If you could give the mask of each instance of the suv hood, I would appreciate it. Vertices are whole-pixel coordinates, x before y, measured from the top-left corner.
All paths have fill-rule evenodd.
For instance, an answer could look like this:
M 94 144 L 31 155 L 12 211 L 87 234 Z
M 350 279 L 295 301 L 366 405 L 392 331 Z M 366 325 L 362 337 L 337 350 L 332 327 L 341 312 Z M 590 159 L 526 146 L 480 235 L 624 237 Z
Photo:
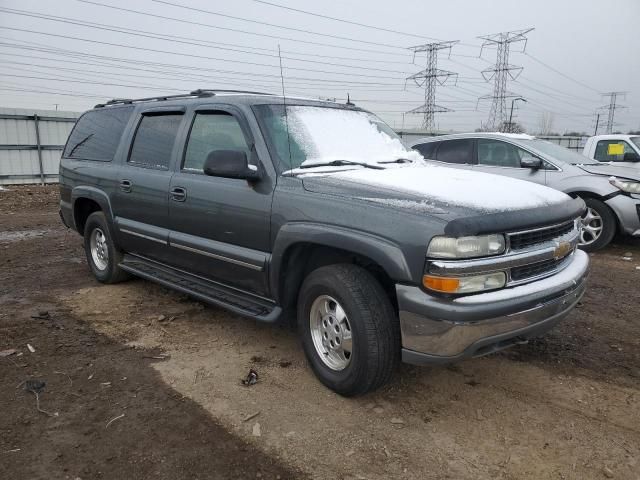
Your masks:
M 426 213 L 448 213 L 454 211 L 463 211 L 467 214 L 478 213 L 492 213 L 543 208 L 568 202 L 570 198 L 562 192 L 529 182 L 496 175 L 431 165 L 418 165 L 391 167 L 384 170 L 359 169 L 327 173 L 301 175 L 305 189 L 313 192 L 338 195 L 384 204 L 401 209 L 422 210 Z
M 613 176 L 631 179 L 636 181 L 640 180 L 640 168 L 619 165 L 613 164 L 604 163 L 596 165 L 575 165 L 585 171 L 592 174 L 607 176 L 608 177 Z

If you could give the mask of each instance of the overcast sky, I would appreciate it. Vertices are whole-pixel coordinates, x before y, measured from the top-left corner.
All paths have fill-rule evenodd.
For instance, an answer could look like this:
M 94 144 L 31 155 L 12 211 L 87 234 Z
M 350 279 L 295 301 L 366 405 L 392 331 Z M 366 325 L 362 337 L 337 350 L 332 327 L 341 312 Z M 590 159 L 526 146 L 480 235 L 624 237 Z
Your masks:
M 607 103 L 601 92 L 627 91 L 619 103 L 627 107 L 616 112 L 617 130 L 640 129 L 640 1 L 494 1 L 354 0 L 350 1 L 268 0 L 272 3 L 388 30 L 369 28 L 289 10 L 254 0 L 215 1 L 193 0 L 97 0 L 92 4 L 76 0 L 0 0 L 0 107 L 55 109 L 81 111 L 113 97 L 140 97 L 177 93 L 200 88 L 235 88 L 281 93 L 278 44 L 281 48 L 286 95 L 346 99 L 347 92 L 355 103 L 375 112 L 395 128 L 420 126 L 421 115 L 403 115 L 423 102 L 423 91 L 411 82 L 405 90 L 405 77 L 424 69 L 424 57 L 417 57 L 415 65 L 407 47 L 436 40 L 460 40 L 450 53 L 441 52 L 438 68 L 459 73 L 458 81 L 437 88 L 436 103 L 454 111 L 436 115 L 440 130 L 471 131 L 487 118 L 490 102 L 477 99 L 492 92 L 492 85 L 484 81 L 480 71 L 494 64 L 496 49 L 485 49 L 480 59 L 481 35 L 533 27 L 523 54 L 523 43 L 513 44 L 509 63 L 524 67 L 518 79 L 507 84 L 508 91 L 524 96 L 528 103 L 519 102 L 514 117 L 530 132 L 537 131 L 542 112 L 552 112 L 555 132 L 575 131 L 593 132 L 597 108 Z M 27 16 L 23 15 L 55 16 L 68 23 Z M 92 22 L 102 29 L 67 22 Z M 134 10 L 138 13 L 113 9 L 95 3 Z

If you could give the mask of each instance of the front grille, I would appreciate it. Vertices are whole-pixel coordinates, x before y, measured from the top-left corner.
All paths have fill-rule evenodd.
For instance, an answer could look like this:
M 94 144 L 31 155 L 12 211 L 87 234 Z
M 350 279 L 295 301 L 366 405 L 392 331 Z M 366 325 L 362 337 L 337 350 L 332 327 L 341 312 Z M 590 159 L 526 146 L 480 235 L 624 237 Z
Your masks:
M 570 232 L 574 229 L 574 222 L 570 221 L 563 224 L 551 227 L 519 233 L 510 234 L 509 237 L 511 250 L 521 250 L 544 242 L 549 241 L 566 234 Z
M 539 262 L 519 267 L 515 267 L 511 269 L 511 281 L 518 281 L 529 278 L 535 277 L 554 270 L 559 267 L 559 265 L 563 263 L 566 257 L 561 259 L 552 259 Z

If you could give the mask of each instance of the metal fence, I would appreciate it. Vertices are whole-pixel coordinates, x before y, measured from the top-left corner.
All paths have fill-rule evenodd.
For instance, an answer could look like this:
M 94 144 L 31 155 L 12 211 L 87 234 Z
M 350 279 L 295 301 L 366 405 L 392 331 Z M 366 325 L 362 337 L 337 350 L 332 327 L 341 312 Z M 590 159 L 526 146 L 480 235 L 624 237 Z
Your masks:
M 61 153 L 67 138 L 80 113 L 42 110 L 6 109 L 0 109 L 0 184 L 45 183 L 54 183 L 58 181 L 58 172 Z

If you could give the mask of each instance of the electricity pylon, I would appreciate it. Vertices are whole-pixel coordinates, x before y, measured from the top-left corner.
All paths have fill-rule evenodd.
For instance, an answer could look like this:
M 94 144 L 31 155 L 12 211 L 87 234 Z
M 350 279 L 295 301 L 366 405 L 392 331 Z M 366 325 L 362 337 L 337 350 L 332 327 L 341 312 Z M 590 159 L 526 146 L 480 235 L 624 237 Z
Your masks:
M 525 49 L 527 40 L 526 34 L 533 30 L 532 28 L 514 31 L 504 32 L 478 37 L 484 41 L 482 45 L 480 55 L 485 47 L 496 47 L 496 61 L 495 65 L 482 71 L 483 78 L 488 82 L 493 81 L 493 91 L 491 95 L 479 97 L 478 101 L 488 99 L 492 100 L 488 118 L 486 123 L 481 126 L 485 130 L 494 130 L 498 127 L 503 127 L 507 117 L 507 98 L 519 97 L 520 95 L 510 93 L 507 89 L 507 79 L 515 80 L 524 68 L 509 64 L 510 45 L 517 42 L 524 42 L 522 53 Z
M 436 88 L 437 84 L 444 85 L 449 79 L 457 77 L 457 73 L 443 70 L 437 68 L 438 52 L 444 49 L 450 49 L 457 41 L 448 41 L 444 42 L 435 42 L 412 47 L 409 48 L 414 54 L 414 62 L 417 53 L 427 52 L 426 69 L 408 77 L 406 81 L 413 81 L 420 87 L 424 87 L 424 101 L 423 105 L 407 112 L 413 114 L 423 114 L 423 118 L 422 127 L 428 132 L 433 133 L 435 129 L 435 114 L 452 111 L 451 109 L 437 105 L 436 102 Z

